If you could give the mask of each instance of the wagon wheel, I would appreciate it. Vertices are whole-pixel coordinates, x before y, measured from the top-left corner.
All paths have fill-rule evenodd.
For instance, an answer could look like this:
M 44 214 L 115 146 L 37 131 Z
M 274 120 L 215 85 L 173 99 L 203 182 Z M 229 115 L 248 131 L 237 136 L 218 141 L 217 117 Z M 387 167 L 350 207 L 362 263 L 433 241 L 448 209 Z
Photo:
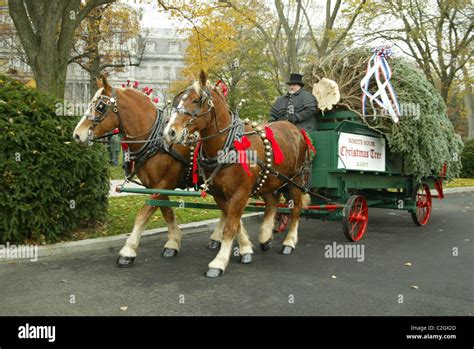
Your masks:
M 368 222 L 368 206 L 366 201 L 364 197 L 360 195 L 352 195 L 349 199 L 344 207 L 343 212 L 343 217 L 342 221 L 343 229 L 344 234 L 349 241 L 359 241 L 362 237 L 366 231 L 367 226 Z
M 430 189 L 426 183 L 421 183 L 416 185 L 414 191 L 413 198 L 416 202 L 416 207 L 415 212 L 412 212 L 411 215 L 414 223 L 420 226 L 426 225 L 430 217 L 432 208 L 432 199 Z
M 288 224 L 290 219 L 290 215 L 285 213 L 277 212 L 276 216 L 275 217 L 275 227 L 273 230 L 274 233 L 279 233 L 283 232 L 286 228 Z

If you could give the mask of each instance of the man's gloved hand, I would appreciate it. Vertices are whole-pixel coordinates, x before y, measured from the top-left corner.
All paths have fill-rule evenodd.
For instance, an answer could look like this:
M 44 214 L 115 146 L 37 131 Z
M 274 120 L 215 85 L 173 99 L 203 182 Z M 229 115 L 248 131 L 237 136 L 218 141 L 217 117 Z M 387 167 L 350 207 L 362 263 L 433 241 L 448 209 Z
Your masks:
M 297 121 L 297 119 L 295 115 L 293 114 L 289 114 L 288 117 L 288 121 L 293 122 L 291 123 L 296 123 Z

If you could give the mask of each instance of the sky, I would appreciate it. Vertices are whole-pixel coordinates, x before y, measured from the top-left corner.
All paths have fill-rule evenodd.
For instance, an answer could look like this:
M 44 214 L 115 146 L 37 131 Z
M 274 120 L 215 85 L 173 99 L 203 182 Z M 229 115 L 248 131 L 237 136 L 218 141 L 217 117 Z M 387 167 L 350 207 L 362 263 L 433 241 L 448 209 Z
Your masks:
M 143 14 L 142 25 L 145 28 L 165 28 L 180 29 L 190 25 L 184 20 L 179 21 L 177 20 L 171 20 L 168 15 L 163 10 L 159 10 L 158 5 L 156 5 L 156 0 L 119 0 L 119 2 L 125 3 L 137 9 L 142 9 Z M 325 11 L 326 4 L 326 0 L 306 0 L 312 3 L 307 6 L 308 14 L 312 22 L 319 23 L 319 19 Z M 373 42 L 373 45 L 391 44 L 384 41 L 377 40 Z M 393 47 L 394 54 L 404 56 L 400 49 Z M 261 0 L 268 4 L 272 8 L 274 7 L 273 0 Z M 203 0 L 203 2 L 209 2 L 214 0 Z M 174 0 L 177 2 L 187 0 Z M 404 51 L 407 47 L 403 47 Z
M 159 28 L 173 28 L 185 25 L 184 23 L 170 20 L 168 15 L 161 11 L 159 11 L 155 0 L 119 0 L 119 2 L 125 3 L 135 8 L 143 10 L 144 17 L 142 23 L 144 27 Z M 313 4 L 307 8 L 310 17 L 314 17 L 314 15 L 324 10 L 325 6 L 324 4 L 325 0 L 307 0 L 312 2 Z M 271 8 L 274 7 L 272 0 L 261 0 L 268 4 Z M 203 2 L 211 2 L 214 0 L 203 0 Z M 174 2 L 187 1 L 185 0 L 177 0 Z
M 156 1 L 148 0 L 118 0 L 122 3 L 126 3 L 135 8 L 143 10 L 142 26 L 146 28 L 176 28 L 181 27 L 184 25 L 177 21 L 170 20 L 168 15 L 162 11 L 158 10 L 158 6 L 152 4 Z

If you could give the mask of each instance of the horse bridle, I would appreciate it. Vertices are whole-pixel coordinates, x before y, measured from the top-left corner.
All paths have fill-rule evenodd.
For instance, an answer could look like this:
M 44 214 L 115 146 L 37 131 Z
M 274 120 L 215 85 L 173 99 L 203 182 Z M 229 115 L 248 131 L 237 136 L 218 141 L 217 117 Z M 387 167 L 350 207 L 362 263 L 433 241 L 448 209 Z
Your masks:
M 212 97 L 210 92 L 207 88 L 201 90 L 202 94 L 200 97 L 198 106 L 195 110 L 191 111 L 183 107 L 179 107 L 179 105 L 175 108 L 178 113 L 188 115 L 193 119 L 189 120 L 192 122 L 197 118 L 205 115 L 209 113 L 214 109 L 214 105 Z M 177 97 L 181 96 L 194 89 L 192 86 L 177 94 Z M 207 100 L 209 106 L 208 110 L 202 113 L 201 112 L 202 107 Z M 189 126 L 189 121 L 186 126 Z
M 118 107 L 118 99 L 116 94 L 116 90 L 112 88 L 111 96 L 103 95 L 99 95 L 95 100 L 91 101 L 91 105 L 95 103 L 94 110 L 100 115 L 94 115 L 88 118 L 93 124 L 89 131 L 89 137 L 90 141 L 94 142 L 100 139 L 110 137 L 110 135 L 106 135 L 99 137 L 93 138 L 92 134 L 95 127 L 97 127 L 108 115 L 112 111 L 117 118 L 119 122 L 118 128 L 120 133 L 128 140 L 122 143 L 145 143 L 148 141 L 131 141 L 131 139 L 135 139 L 146 135 L 152 130 L 150 129 L 140 135 L 133 136 L 128 134 L 123 127 Z
M 215 124 L 217 131 L 215 134 L 205 137 L 200 138 L 201 141 L 215 137 L 220 135 L 227 131 L 235 126 L 231 124 L 220 131 L 215 111 L 212 95 L 208 88 L 201 88 L 202 94 L 200 97 L 198 106 L 195 110 L 191 111 L 183 107 L 174 107 L 175 111 L 179 113 L 191 116 L 191 119 L 184 124 L 183 129 L 186 138 L 188 137 L 189 133 L 188 127 L 198 118 L 206 115 L 212 112 Z M 181 96 L 189 91 L 194 90 L 193 86 L 189 86 L 186 90 L 182 91 L 175 96 L 173 106 L 176 104 L 176 100 Z M 209 107 L 207 111 L 201 113 L 201 110 L 206 101 L 206 99 Z M 197 138 L 186 142 L 189 144 L 198 142 Z
M 112 89 L 112 96 L 103 95 L 99 95 L 97 99 L 91 102 L 91 104 L 95 103 L 94 110 L 100 115 L 94 115 L 87 118 L 94 123 L 92 128 L 94 128 L 101 122 L 105 119 L 108 114 L 112 111 L 118 116 L 118 107 L 116 94 L 115 89 Z M 120 117 L 119 120 L 120 123 Z

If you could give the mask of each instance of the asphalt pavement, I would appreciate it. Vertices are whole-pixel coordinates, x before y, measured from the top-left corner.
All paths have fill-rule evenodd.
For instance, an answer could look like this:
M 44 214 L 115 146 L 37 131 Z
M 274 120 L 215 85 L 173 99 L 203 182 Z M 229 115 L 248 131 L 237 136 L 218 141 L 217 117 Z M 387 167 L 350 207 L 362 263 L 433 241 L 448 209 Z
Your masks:
M 141 246 L 134 267 L 120 270 L 114 263 L 120 248 L 112 248 L 59 256 L 43 257 L 36 262 L 20 260 L 0 263 L 0 315 L 473 315 L 474 309 L 474 192 L 450 194 L 443 200 L 434 199 L 434 207 L 430 222 L 424 227 L 415 226 L 407 212 L 378 209 L 370 209 L 368 231 L 359 243 L 364 249 L 364 258 L 327 258 L 328 246 L 341 246 L 352 245 L 345 240 L 340 223 L 301 219 L 298 245 L 292 256 L 282 256 L 279 252 L 284 236 L 277 233 L 272 250 L 261 253 L 257 240 L 258 224 L 248 224 L 247 228 L 255 245 L 255 258 L 251 265 L 240 265 L 238 256 L 233 256 L 224 275 L 217 279 L 207 279 L 202 275 L 216 252 L 206 249 L 209 234 L 197 233 L 184 236 L 182 249 L 177 257 L 167 260 L 160 256 L 165 240 L 165 234 L 146 240 Z

